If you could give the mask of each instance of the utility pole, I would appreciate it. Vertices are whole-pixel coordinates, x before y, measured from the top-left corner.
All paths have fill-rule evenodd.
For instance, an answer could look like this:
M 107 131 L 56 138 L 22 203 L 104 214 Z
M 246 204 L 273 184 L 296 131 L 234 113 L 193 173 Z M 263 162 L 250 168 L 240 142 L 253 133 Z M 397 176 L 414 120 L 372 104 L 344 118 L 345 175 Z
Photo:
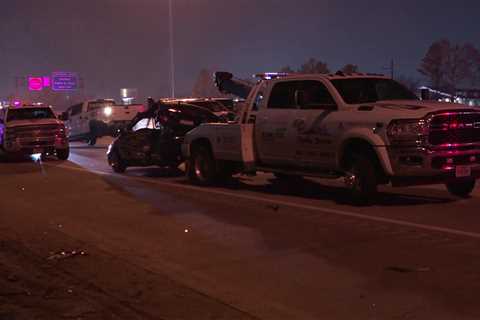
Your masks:
M 171 93 L 171 97 L 174 98 L 175 96 L 175 70 L 174 49 L 174 43 L 173 38 L 174 34 L 173 15 L 173 11 L 172 0 L 169 0 L 169 22 L 170 40 L 169 38 L 170 46 L 170 69 Z
M 392 79 L 394 79 L 394 70 L 395 66 L 394 63 L 394 59 L 392 58 L 388 67 L 383 67 L 384 70 L 388 70 L 390 73 L 391 80 Z
M 395 60 L 391 59 L 390 68 L 391 75 L 391 79 L 394 79 L 394 61 Z

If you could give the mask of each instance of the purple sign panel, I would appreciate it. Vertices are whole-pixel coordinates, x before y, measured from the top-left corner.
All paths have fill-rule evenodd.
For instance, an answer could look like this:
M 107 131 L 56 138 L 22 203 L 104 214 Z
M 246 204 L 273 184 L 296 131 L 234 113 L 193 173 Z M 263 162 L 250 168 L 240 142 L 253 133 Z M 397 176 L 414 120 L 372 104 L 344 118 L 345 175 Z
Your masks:
M 52 90 L 57 91 L 74 91 L 78 89 L 78 77 L 76 73 L 66 72 L 53 72 L 51 78 L 51 84 Z

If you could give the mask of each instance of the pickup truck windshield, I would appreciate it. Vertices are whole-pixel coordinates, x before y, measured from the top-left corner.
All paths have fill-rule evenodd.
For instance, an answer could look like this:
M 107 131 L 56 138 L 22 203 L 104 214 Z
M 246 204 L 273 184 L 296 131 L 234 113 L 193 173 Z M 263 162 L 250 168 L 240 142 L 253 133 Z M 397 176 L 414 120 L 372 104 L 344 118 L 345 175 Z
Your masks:
M 88 111 L 93 110 L 100 109 L 104 107 L 112 107 L 116 104 L 115 103 L 114 101 L 97 101 L 95 102 L 90 102 L 87 109 Z
M 381 78 L 356 78 L 354 79 L 339 79 L 331 80 L 332 83 L 347 104 L 356 104 L 369 103 L 386 100 L 418 100 L 417 96 L 402 85 L 394 80 Z
M 55 116 L 50 108 L 20 108 L 18 109 L 10 109 L 7 114 L 7 122 L 18 120 L 44 119 L 54 119 Z

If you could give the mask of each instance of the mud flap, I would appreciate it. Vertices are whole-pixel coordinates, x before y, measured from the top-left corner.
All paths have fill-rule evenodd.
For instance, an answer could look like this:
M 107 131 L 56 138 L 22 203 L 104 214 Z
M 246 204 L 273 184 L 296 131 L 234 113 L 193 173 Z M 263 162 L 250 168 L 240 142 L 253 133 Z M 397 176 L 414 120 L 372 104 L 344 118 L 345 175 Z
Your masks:
M 254 124 L 243 124 L 240 126 L 241 132 L 241 144 L 242 158 L 244 165 L 246 171 L 255 171 L 255 164 L 254 141 Z

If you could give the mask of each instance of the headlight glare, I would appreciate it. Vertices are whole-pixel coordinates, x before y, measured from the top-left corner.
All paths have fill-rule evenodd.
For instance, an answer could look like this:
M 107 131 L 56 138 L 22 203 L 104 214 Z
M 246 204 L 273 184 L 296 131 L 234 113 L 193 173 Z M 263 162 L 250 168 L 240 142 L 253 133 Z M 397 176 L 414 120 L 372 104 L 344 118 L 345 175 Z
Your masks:
M 104 114 L 107 116 L 111 116 L 113 112 L 113 111 L 112 107 L 105 107 L 103 110 Z

